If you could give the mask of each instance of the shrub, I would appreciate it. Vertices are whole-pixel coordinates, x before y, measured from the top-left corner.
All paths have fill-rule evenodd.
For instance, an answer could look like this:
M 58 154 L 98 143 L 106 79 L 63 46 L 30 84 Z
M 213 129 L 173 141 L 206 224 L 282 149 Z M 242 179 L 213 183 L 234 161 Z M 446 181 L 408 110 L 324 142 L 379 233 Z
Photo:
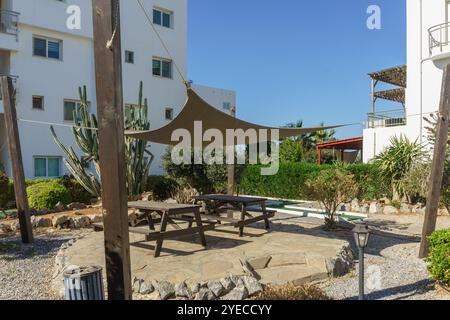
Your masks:
M 53 209 L 55 205 L 59 202 L 61 202 L 67 205 L 72 201 L 71 196 L 69 191 L 66 187 L 59 183 L 55 181 L 50 181 L 34 184 L 31 186 L 27 187 L 27 192 L 29 204 L 30 207 L 38 210 L 47 209 Z
M 74 177 L 70 176 L 63 176 L 59 181 L 61 184 L 67 188 L 71 196 L 72 201 L 74 202 L 86 204 L 90 204 L 93 197 L 92 196 Z
M 0 171 L 0 208 L 1 208 L 5 207 L 7 201 L 7 197 L 9 189 L 9 178 L 4 173 Z
M 427 259 L 428 265 L 428 269 L 433 279 L 446 286 L 450 286 L 450 229 L 434 232 L 428 239 L 430 248 L 430 253 Z
M 311 196 L 311 198 L 319 202 L 325 211 L 326 216 L 325 223 L 326 229 L 331 230 L 336 227 L 335 215 L 340 205 L 349 202 L 357 196 L 358 192 L 358 188 L 353 175 L 346 171 L 344 166 L 336 165 L 334 167 L 321 171 L 317 177 L 307 181 L 305 185 L 307 191 Z
M 177 182 L 172 179 L 162 176 L 150 176 L 147 181 L 146 191 L 153 193 L 154 200 L 161 201 L 165 200 L 171 197 L 173 193 L 177 190 L 178 186 Z
M 283 286 L 268 286 L 265 290 L 255 297 L 255 300 L 264 300 L 268 301 L 271 300 L 294 301 L 299 301 L 304 300 L 308 301 L 315 300 L 331 300 L 321 289 L 316 286 L 312 285 L 308 285 L 296 286 L 292 284 L 288 284 Z

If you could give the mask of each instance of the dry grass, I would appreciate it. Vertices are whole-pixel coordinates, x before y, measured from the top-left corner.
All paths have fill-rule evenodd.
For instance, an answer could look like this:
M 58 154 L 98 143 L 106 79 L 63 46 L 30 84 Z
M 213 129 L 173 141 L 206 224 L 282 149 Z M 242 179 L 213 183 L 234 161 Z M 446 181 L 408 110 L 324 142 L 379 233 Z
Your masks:
M 293 300 L 297 301 L 306 300 L 331 300 L 321 289 L 316 286 L 312 285 L 306 285 L 296 286 L 292 284 L 288 284 L 283 286 L 270 286 L 266 287 L 264 291 L 254 298 L 257 300 L 278 300 L 289 301 Z

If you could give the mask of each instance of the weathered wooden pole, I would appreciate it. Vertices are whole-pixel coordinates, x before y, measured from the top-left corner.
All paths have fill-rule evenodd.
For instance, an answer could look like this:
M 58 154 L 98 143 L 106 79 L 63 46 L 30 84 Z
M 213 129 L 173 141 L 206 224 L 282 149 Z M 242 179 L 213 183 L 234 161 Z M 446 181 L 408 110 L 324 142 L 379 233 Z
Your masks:
M 234 195 L 235 187 L 235 164 L 228 164 L 227 168 L 228 172 L 227 174 L 228 180 L 227 194 L 232 196 Z M 236 117 L 236 107 L 231 107 L 229 112 L 232 117 Z M 235 159 L 235 157 L 233 154 L 233 159 Z M 232 152 L 235 152 L 235 148 L 233 149 L 234 151 Z
M 427 204 L 421 242 L 419 257 L 424 258 L 428 256 L 429 252 L 429 244 L 427 238 L 435 231 L 436 227 L 444 171 L 446 156 L 446 150 L 448 139 L 450 105 L 450 64 L 448 64 L 444 70 L 438 119 L 436 134 L 436 140 L 434 149 L 434 153 L 431 172 L 431 178 L 429 186 L 429 190 L 427 200 Z
M 1 77 L 1 87 L 3 99 L 5 121 L 7 132 L 9 149 L 12 165 L 12 170 L 14 182 L 15 197 L 18 214 L 22 243 L 29 244 L 33 242 L 33 234 L 28 203 L 22 157 L 15 103 L 15 92 L 13 82 L 11 77 Z
M 102 187 L 102 201 L 103 209 L 106 268 L 108 287 L 108 300 L 128 300 L 132 299 L 130 256 L 127 204 L 127 199 L 125 161 L 123 101 L 122 80 L 121 51 L 120 12 L 119 0 L 93 0 L 94 51 L 95 59 L 97 106 L 99 134 L 99 146 L 100 168 Z

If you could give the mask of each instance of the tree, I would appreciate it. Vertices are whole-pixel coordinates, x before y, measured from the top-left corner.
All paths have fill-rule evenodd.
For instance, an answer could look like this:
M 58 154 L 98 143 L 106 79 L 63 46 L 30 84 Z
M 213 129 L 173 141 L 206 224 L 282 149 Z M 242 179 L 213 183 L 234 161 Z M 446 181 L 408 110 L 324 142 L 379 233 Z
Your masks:
M 340 164 L 336 164 L 332 168 L 320 171 L 317 176 L 307 181 L 305 185 L 307 193 L 315 200 L 319 202 L 324 210 L 326 215 L 325 222 L 325 230 L 332 230 L 336 228 L 336 213 L 340 205 L 350 202 L 357 197 L 359 189 L 358 185 L 355 180 L 353 175 L 347 171 L 344 165 Z
M 56 143 L 67 157 L 64 160 L 65 165 L 77 181 L 91 194 L 95 197 L 101 197 L 101 180 L 99 164 L 98 133 L 98 124 L 95 115 L 89 113 L 89 105 L 86 91 L 86 87 L 79 88 L 80 102 L 80 106 L 78 110 L 74 110 L 73 119 L 74 119 L 73 130 L 75 141 L 82 152 L 84 156 L 80 157 L 74 151 L 72 146 L 68 147 L 64 146 L 52 125 L 51 129 L 52 134 Z M 125 138 L 126 145 L 127 183 L 128 194 L 130 198 L 134 198 L 144 192 L 151 164 L 154 158 L 149 149 L 147 142 L 130 138 Z M 150 130 L 150 124 L 148 120 L 148 101 L 142 98 L 143 87 L 143 83 L 140 82 L 138 103 L 125 111 L 125 130 L 138 131 Z M 88 169 L 91 162 L 94 166 L 94 170 Z

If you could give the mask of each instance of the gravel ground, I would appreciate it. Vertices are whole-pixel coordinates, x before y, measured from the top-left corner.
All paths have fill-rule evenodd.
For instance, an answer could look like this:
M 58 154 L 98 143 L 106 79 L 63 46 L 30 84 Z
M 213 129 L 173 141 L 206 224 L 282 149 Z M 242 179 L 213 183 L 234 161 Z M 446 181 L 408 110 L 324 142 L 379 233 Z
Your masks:
M 417 258 L 420 243 L 409 239 L 403 238 L 394 238 L 389 236 L 371 235 L 365 260 L 366 288 L 366 299 L 371 300 L 450 300 L 450 294 L 442 289 L 435 289 L 434 283 L 428 279 L 429 275 L 424 261 Z M 333 279 L 320 284 L 327 294 L 335 299 L 342 300 L 351 300 L 358 299 L 358 271 L 354 271 L 343 278 Z M 359 267 L 357 263 L 354 270 L 358 270 Z
M 58 251 L 62 244 L 72 239 L 78 238 L 83 235 L 83 231 L 54 231 L 52 232 L 41 232 L 35 235 L 35 243 L 32 245 L 23 245 L 18 235 L 11 237 L 0 237 L 0 300 L 54 300 L 59 298 L 53 292 L 51 288 L 51 282 L 53 274 L 54 259 Z

